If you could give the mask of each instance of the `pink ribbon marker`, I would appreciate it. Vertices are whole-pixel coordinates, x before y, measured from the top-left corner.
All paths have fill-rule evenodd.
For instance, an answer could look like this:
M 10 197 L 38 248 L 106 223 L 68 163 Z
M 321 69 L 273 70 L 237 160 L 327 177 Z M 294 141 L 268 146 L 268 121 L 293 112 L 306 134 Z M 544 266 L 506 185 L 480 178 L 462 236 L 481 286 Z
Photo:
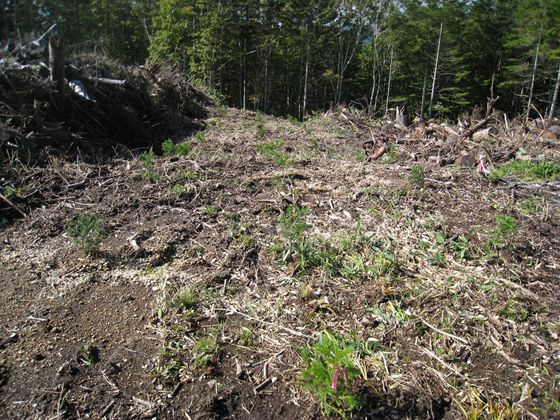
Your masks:
M 343 379 L 345 381 L 347 381 L 347 375 L 344 368 L 340 366 L 340 367 L 335 368 L 333 374 L 333 379 L 332 384 L 331 386 L 333 390 L 336 390 L 337 388 L 338 377 L 339 373 L 342 373 Z
M 478 174 L 484 174 L 486 173 L 486 169 L 484 165 L 484 161 L 481 157 L 480 162 L 480 163 L 477 170 Z

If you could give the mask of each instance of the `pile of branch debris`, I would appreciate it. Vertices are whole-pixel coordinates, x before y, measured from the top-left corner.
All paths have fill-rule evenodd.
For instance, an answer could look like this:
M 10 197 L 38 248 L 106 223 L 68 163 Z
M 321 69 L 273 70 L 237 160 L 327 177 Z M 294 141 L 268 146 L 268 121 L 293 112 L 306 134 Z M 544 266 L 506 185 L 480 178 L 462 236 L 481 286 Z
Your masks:
M 63 43 L 54 26 L 38 39 L 24 45 L 8 42 L 0 52 L 0 150 L 3 157 L 16 155 L 22 160 L 35 162 L 44 160 L 46 155 L 57 154 L 71 155 L 78 153 L 86 160 L 97 161 L 123 146 L 129 148 L 157 146 L 164 138 L 180 132 L 187 134 L 198 129 L 206 115 L 204 107 L 210 103 L 205 95 L 191 86 L 184 74 L 171 67 L 126 67 L 105 57 L 94 54 L 65 57 Z
M 401 144 L 408 153 L 410 160 L 438 165 L 458 164 L 463 167 L 476 167 L 485 162 L 491 166 L 512 159 L 560 160 L 560 122 L 556 119 L 539 119 L 529 121 L 522 116 L 509 120 L 506 114 L 493 108 L 499 97 L 488 101 L 485 114 L 478 108 L 460 118 L 456 124 L 447 124 L 434 121 L 426 122 L 420 118 L 416 119 L 413 125 L 408 127 L 401 111 L 397 108 L 394 118 L 388 118 L 383 126 L 370 128 L 370 138 L 364 141 L 363 148 L 370 161 L 380 159 L 393 144 Z M 353 127 L 366 128 L 365 119 L 355 114 L 347 113 L 342 115 Z

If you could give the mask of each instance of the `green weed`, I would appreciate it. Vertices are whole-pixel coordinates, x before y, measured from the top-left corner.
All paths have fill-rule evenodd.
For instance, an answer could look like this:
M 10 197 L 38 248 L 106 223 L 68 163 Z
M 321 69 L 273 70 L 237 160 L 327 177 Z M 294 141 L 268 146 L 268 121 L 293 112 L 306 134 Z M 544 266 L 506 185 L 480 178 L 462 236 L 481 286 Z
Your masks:
M 96 346 L 88 345 L 90 344 L 82 346 L 78 351 L 78 355 L 77 358 L 79 362 L 86 366 L 91 366 L 99 361 L 99 350 Z
M 205 134 L 203 131 L 199 131 L 195 134 L 195 138 L 196 142 L 200 144 L 204 143 L 205 139 Z
M 96 215 L 82 214 L 68 221 L 65 227 L 65 231 L 68 236 L 74 239 L 74 242 L 80 246 L 84 250 L 86 254 L 91 254 L 97 251 L 104 236 L 102 229 L 104 222 L 102 218 Z
M 496 226 L 486 244 L 486 250 L 489 258 L 499 256 L 500 251 L 508 246 L 508 237 L 518 230 L 515 218 L 511 216 L 503 214 L 498 214 L 496 217 Z
M 544 213 L 546 205 L 544 198 L 539 198 L 534 197 L 521 200 L 517 203 L 517 207 L 520 213 L 525 216 L 533 216 L 538 215 Z
M 529 315 L 528 311 L 515 299 L 509 299 L 504 306 L 500 311 L 500 315 L 508 319 L 522 322 L 527 320 Z
M 520 161 L 513 160 L 503 165 L 499 166 L 490 173 L 490 179 L 495 180 L 501 180 L 505 178 L 515 178 L 528 181 L 544 181 L 560 179 L 560 163 L 549 161 L 542 162 Z
M 366 159 L 366 154 L 364 150 L 360 148 L 357 148 L 353 150 L 353 155 L 356 160 L 360 162 L 364 162 Z
M 187 364 L 183 361 L 181 344 L 177 342 L 172 342 L 165 345 L 159 353 L 158 358 L 158 362 L 154 368 L 153 372 L 157 380 L 161 382 L 173 384 L 178 382 L 182 372 L 187 368 Z

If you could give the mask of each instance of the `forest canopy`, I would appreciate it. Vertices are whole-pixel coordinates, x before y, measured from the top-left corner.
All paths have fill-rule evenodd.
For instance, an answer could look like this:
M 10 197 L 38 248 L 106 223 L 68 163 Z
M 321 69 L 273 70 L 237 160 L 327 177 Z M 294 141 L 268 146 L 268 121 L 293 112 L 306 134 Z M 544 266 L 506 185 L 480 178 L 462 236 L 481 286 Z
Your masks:
M 382 117 L 393 106 L 406 106 L 408 113 L 428 117 L 451 118 L 486 103 L 487 96 L 500 97 L 497 107 L 515 116 L 531 110 L 533 116 L 555 114 L 560 76 L 560 0 L 452 0 L 448 1 L 392 0 L 250 0 L 244 1 L 168 0 L 0 0 L 0 37 L 4 45 L 8 40 L 25 42 L 57 22 L 70 52 L 92 51 L 103 52 L 128 64 L 172 62 L 186 73 L 191 81 L 211 88 L 230 105 L 275 114 L 302 117 L 310 112 L 338 105 L 358 106 Z

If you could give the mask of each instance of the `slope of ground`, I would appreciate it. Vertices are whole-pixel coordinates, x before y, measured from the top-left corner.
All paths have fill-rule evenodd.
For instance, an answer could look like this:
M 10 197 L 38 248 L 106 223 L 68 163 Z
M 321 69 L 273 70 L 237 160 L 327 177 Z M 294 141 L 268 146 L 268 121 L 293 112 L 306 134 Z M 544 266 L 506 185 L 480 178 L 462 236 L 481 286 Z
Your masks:
M 377 163 L 367 162 L 361 145 L 371 131 L 319 117 L 302 124 L 235 110 L 218 109 L 208 121 L 208 129 L 186 140 L 190 150 L 168 148 L 167 158 L 145 153 L 132 161 L 118 160 L 99 166 L 55 160 L 46 168 L 17 168 L 20 195 L 40 188 L 40 208 L 0 231 L 0 417 L 63 418 L 317 418 L 324 414 L 362 418 L 555 417 L 560 413 L 558 381 L 560 373 L 560 317 L 558 279 L 560 259 L 558 198 L 554 182 L 535 189 L 526 184 L 492 182 L 471 170 L 427 164 L 424 173 L 409 157 L 420 145 L 412 140 L 400 144 Z M 104 222 L 100 248 L 88 255 L 64 232 L 68 221 L 82 214 L 98 215 Z M 315 344 L 333 337 L 339 359 Z M 339 374 L 337 390 L 330 383 Z

